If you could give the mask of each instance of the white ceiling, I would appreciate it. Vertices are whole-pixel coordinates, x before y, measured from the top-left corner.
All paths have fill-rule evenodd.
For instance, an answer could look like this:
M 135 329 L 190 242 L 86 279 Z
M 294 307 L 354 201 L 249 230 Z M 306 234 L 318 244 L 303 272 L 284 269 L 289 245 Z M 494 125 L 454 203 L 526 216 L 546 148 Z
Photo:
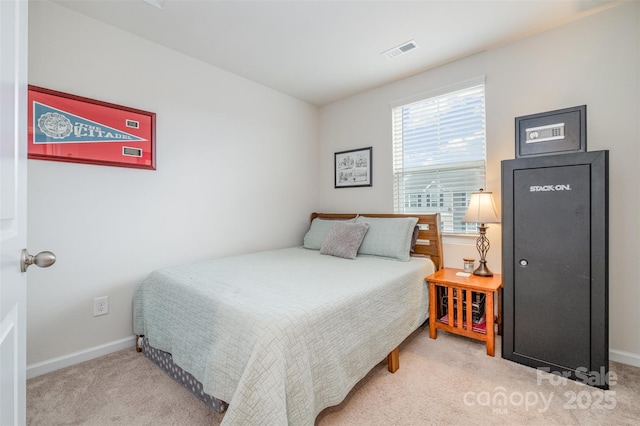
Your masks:
M 323 105 L 339 99 L 551 28 L 625 2 L 606 0 L 467 0 L 396 1 L 334 0 L 315 1 L 305 0 L 275 1 L 166 0 L 162 9 L 140 0 L 53 0 L 56 3 L 281 92 L 316 105 Z M 415 40 L 419 47 L 392 60 L 380 54 L 409 40 Z

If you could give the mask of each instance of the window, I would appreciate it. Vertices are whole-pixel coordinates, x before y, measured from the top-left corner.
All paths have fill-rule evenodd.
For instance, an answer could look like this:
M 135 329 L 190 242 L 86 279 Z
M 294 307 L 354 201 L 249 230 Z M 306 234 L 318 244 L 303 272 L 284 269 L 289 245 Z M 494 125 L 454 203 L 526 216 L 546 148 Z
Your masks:
M 461 223 L 467 208 L 471 193 L 485 187 L 486 179 L 485 99 L 484 92 L 484 76 L 433 93 L 402 101 L 392 106 L 394 193 L 394 212 L 399 213 L 441 213 L 443 233 L 477 233 L 477 225 Z

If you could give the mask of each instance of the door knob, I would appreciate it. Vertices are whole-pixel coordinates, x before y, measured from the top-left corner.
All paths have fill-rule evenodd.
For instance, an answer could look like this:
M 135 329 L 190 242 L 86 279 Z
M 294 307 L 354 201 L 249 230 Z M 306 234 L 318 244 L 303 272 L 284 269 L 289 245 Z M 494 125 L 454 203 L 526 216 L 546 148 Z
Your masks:
M 27 249 L 23 249 L 21 255 L 20 263 L 22 272 L 26 272 L 28 267 L 32 264 L 36 265 L 43 268 L 48 267 L 55 263 L 56 259 L 55 254 L 49 251 L 44 251 L 39 253 L 34 256 L 29 254 Z

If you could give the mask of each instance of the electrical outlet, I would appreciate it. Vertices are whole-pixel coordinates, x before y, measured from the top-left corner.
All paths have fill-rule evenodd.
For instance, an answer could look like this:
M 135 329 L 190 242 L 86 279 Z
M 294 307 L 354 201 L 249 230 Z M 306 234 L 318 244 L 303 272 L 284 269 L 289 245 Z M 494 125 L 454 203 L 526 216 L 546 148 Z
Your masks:
M 102 296 L 104 297 L 100 297 L 94 298 L 93 305 L 93 313 L 94 317 L 97 316 L 104 315 L 108 314 L 109 310 L 109 303 L 108 296 Z

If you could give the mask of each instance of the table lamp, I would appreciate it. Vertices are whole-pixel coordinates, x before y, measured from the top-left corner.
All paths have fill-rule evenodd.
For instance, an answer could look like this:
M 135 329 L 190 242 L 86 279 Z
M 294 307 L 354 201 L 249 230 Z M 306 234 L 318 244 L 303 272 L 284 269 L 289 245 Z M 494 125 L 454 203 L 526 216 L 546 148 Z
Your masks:
M 484 192 L 482 188 L 477 192 L 472 193 L 468 208 L 466 213 L 462 220 L 463 223 L 479 223 L 479 236 L 476 242 L 476 247 L 480 255 L 480 264 L 473 274 L 479 276 L 484 276 L 489 277 L 494 275 L 486 266 L 486 255 L 490 247 L 490 243 L 486 236 L 486 223 L 499 223 L 500 221 L 496 209 L 492 192 Z

